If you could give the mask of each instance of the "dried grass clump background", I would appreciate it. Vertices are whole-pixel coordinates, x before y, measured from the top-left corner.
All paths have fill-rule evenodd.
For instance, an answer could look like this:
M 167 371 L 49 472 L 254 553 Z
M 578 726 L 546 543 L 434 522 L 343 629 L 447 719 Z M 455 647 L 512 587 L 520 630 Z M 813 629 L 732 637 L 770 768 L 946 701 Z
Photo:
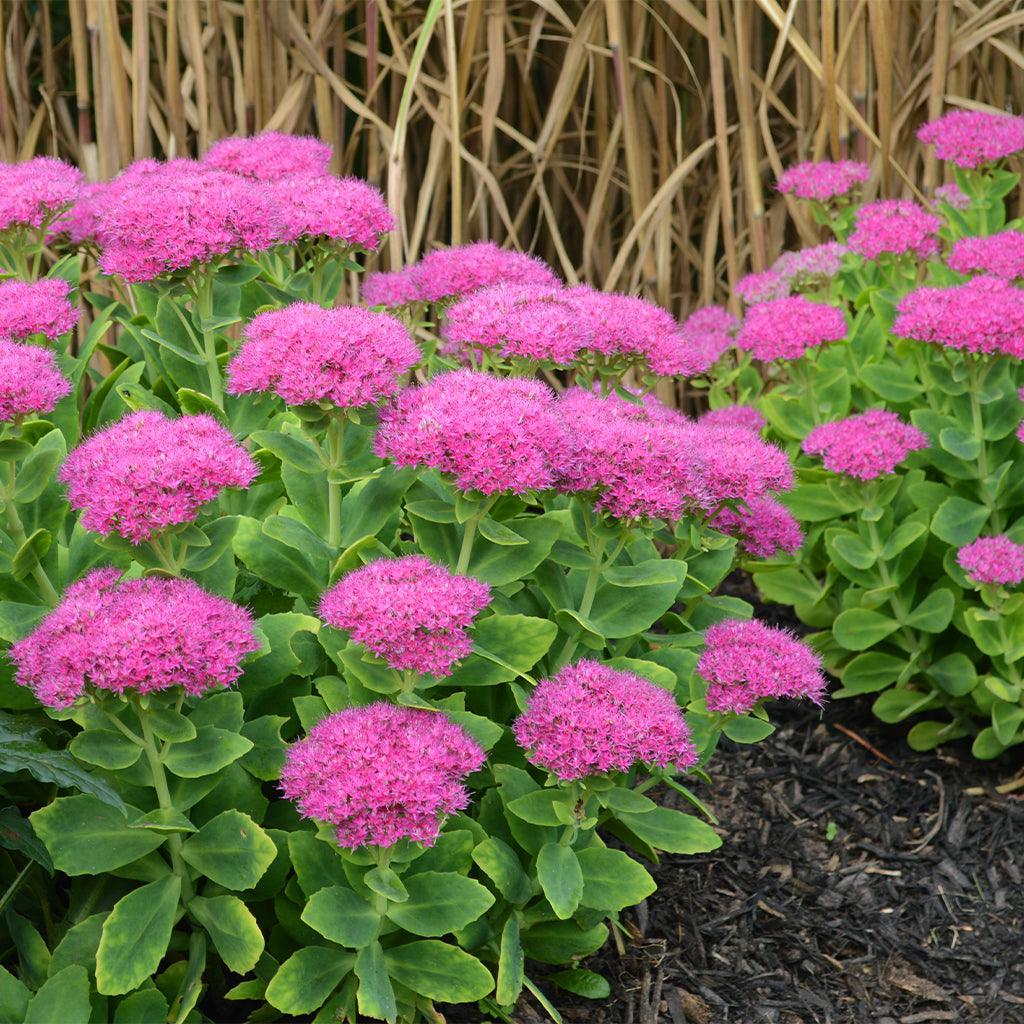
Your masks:
M 1024 102 L 1024 10 L 1018 0 L 777 0 L 60 0 L 5 0 L 1 5 L 0 144 L 5 161 L 52 153 L 79 163 L 91 179 L 107 179 L 132 159 L 202 153 L 219 136 L 269 129 L 317 134 L 335 146 L 335 171 L 368 177 L 384 189 L 402 224 L 379 261 L 389 267 L 414 259 L 425 247 L 487 237 L 546 257 L 570 281 L 587 280 L 608 288 L 642 291 L 680 314 L 701 302 L 726 301 L 739 274 L 763 268 L 787 244 L 785 202 L 771 187 L 782 166 L 797 159 L 851 156 L 871 162 L 877 192 L 927 198 L 943 171 L 913 138 L 918 124 L 952 106 L 1021 110 Z M 816 237 L 809 222 L 796 221 L 805 241 Z

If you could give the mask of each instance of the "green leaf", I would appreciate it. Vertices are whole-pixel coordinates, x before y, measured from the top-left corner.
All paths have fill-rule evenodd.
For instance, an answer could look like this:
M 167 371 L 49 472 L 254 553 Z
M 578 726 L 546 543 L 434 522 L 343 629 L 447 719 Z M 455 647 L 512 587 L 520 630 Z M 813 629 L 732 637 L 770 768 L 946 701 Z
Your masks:
M 887 401 L 901 403 L 912 401 L 922 393 L 922 386 L 911 371 L 903 369 L 889 360 L 883 363 L 869 364 L 859 367 L 858 376 L 874 392 Z
M 959 497 L 954 496 L 945 499 L 932 518 L 931 527 L 932 533 L 947 543 L 958 548 L 964 546 L 977 538 L 989 517 L 989 511 L 986 507 Z
M 301 915 L 301 920 L 330 940 L 344 946 L 357 949 L 362 948 L 375 939 L 380 929 L 380 916 L 374 908 L 348 887 L 336 885 L 320 889 L 311 896 Z
M 209 898 L 195 897 L 188 903 L 188 910 L 207 931 L 221 958 L 230 970 L 243 975 L 254 967 L 264 951 L 264 940 L 256 919 L 243 902 L 231 894 Z
M 834 637 L 841 646 L 849 650 L 860 651 L 873 646 L 898 629 L 900 624 L 892 618 L 867 609 L 848 609 L 838 615 L 833 626 Z
M 754 583 L 765 599 L 790 605 L 803 604 L 814 605 L 822 596 L 822 588 L 817 583 L 810 580 L 797 568 L 783 568 L 760 571 L 753 574 Z
M 218 884 L 233 890 L 243 890 L 253 888 L 278 854 L 272 839 L 247 815 L 235 810 L 227 810 L 216 816 L 185 842 L 180 853 L 191 866 Z
M 47 529 L 39 528 L 30 535 L 18 549 L 11 563 L 11 576 L 16 580 L 24 580 L 32 571 L 37 568 L 51 546 L 51 534 Z
M 931 750 L 942 743 L 966 735 L 966 730 L 952 722 L 930 721 L 922 721 L 917 723 L 909 730 L 907 738 L 908 745 L 913 749 L 919 751 L 926 751 Z
M 91 729 L 77 734 L 68 746 L 69 751 L 82 761 L 110 770 L 124 769 L 136 763 L 142 752 L 143 748 L 121 733 L 103 729 Z
M 32 454 L 28 456 L 18 469 L 14 494 L 15 502 L 26 504 L 37 500 L 50 482 L 57 467 L 67 455 L 66 445 L 63 435 L 60 430 L 52 430 L 36 443 Z
M 939 432 L 939 444 L 942 449 L 958 458 L 971 462 L 976 461 L 981 451 L 981 440 L 970 432 L 957 428 L 945 428 Z
M 175 743 L 185 742 L 194 739 L 197 734 L 196 726 L 186 717 L 170 708 L 151 707 L 146 714 L 152 731 L 160 738 Z
M 299 595 L 311 601 L 318 599 L 326 588 L 327 580 L 326 566 L 322 569 L 302 552 L 266 535 L 259 520 L 246 516 L 239 516 L 237 529 L 232 543 L 236 556 L 255 575 L 272 585 Z
M 1024 719 L 1024 708 L 1016 704 L 1011 704 L 1001 700 L 996 700 L 993 704 L 991 710 L 992 729 L 1000 743 L 1008 745 L 1015 739 L 1018 728 Z
M 21 1022 L 32 994 L 30 989 L 4 968 L 0 965 L 0 1020 L 4 1021 Z M 88 987 L 88 978 L 85 983 Z
M 300 888 L 307 897 L 311 897 L 322 888 L 332 886 L 345 879 L 340 859 L 337 853 L 331 846 L 317 839 L 310 832 L 291 832 L 288 837 L 288 845 L 289 857 L 297 875 Z
M 502 545 L 489 542 L 474 544 L 468 574 L 498 587 L 528 576 L 549 554 L 562 529 L 561 521 L 552 516 L 540 516 L 532 519 L 513 520 L 514 530 L 528 542 L 520 545 Z
M 947 628 L 952 618 L 955 602 L 953 594 L 949 589 L 939 588 L 932 591 L 924 601 L 912 610 L 906 619 L 906 624 L 912 628 L 921 630 L 928 633 L 940 633 Z
M 379 942 L 375 941 L 359 950 L 355 963 L 355 973 L 359 980 L 357 995 L 359 1012 L 366 1016 L 394 1023 L 397 1018 L 397 1007 L 394 991 L 388 973 L 383 950 Z
M 591 955 L 603 946 L 608 937 L 608 928 L 600 923 L 584 930 L 575 920 L 562 921 L 544 921 L 533 925 L 523 932 L 522 939 L 524 951 L 529 958 L 551 964 L 563 964 L 574 959 Z
M 138 990 L 121 1000 L 114 1015 L 114 1024 L 166 1024 L 169 1011 L 168 1002 L 162 992 L 155 988 Z
M 406 505 L 407 512 L 419 518 L 435 523 L 452 524 L 456 522 L 455 506 L 448 502 L 435 499 L 410 501 Z
M 163 833 L 194 833 L 198 831 L 185 815 L 171 808 L 158 808 L 142 815 L 128 824 L 130 829 L 149 829 Z
M 407 901 L 389 905 L 387 915 L 390 920 L 412 934 L 428 937 L 438 936 L 458 931 L 479 919 L 494 903 L 494 896 L 479 882 L 454 872 L 425 871 L 408 877 L 404 882 L 409 895 Z
M 109 913 L 104 912 L 91 915 L 71 927 L 65 934 L 54 950 L 50 961 L 49 972 L 51 976 L 67 967 L 75 964 L 85 967 L 87 971 L 94 972 L 97 952 L 102 934 L 102 926 Z
M 91 1019 L 90 988 L 88 974 L 83 966 L 72 965 L 50 977 L 30 1000 L 23 1018 L 18 1018 L 24 1024 L 87 1024 Z
M 409 897 L 408 891 L 400 878 L 395 871 L 388 867 L 376 867 L 367 872 L 363 877 L 363 883 L 373 892 L 393 902 L 400 903 L 406 901 Z
M 774 726 L 769 722 L 750 716 L 741 716 L 728 719 L 723 728 L 724 734 L 733 741 L 744 744 L 750 744 L 759 742 L 774 732 Z
M 308 946 L 300 949 L 282 964 L 268 985 L 265 996 L 268 1003 L 277 1009 L 292 1015 L 308 1014 L 318 1009 L 352 968 L 354 964 L 354 956 L 337 949 L 317 946 Z
M 854 500 L 840 498 L 825 484 L 801 483 L 791 492 L 781 496 L 782 502 L 800 522 L 820 522 L 834 519 L 855 510 L 857 506 Z
M 972 755 L 976 758 L 982 760 L 990 760 L 1000 755 L 1006 748 L 1006 744 L 1000 741 L 992 727 L 985 727 L 976 737 L 972 746 Z
M 895 682 L 906 667 L 906 660 L 886 654 L 876 652 L 864 653 L 852 659 L 842 671 L 841 676 L 845 695 L 875 692 L 881 690 Z
M 508 1006 L 515 1004 L 521 993 L 524 981 L 524 956 L 520 936 L 519 922 L 515 914 L 510 914 L 503 927 L 500 946 L 495 994 L 495 1000 L 499 1005 Z
M 567 794 L 561 789 L 537 789 L 514 799 L 508 803 L 508 810 L 519 818 L 532 824 L 546 826 L 558 826 L 564 823 L 563 817 L 556 813 L 555 803 L 568 810 Z
M 528 540 L 520 534 L 512 530 L 500 523 L 486 517 L 479 522 L 478 529 L 481 536 L 492 543 L 503 546 L 515 546 L 529 544 Z
M 246 722 L 241 729 L 242 735 L 254 744 L 253 749 L 243 756 L 238 763 L 255 777 L 263 781 L 273 781 L 278 779 L 284 760 L 286 745 L 280 734 L 280 730 L 288 721 L 287 717 L 268 715 Z
M 577 855 L 583 876 L 584 886 L 581 905 L 597 910 L 609 912 L 636 905 L 653 893 L 658 886 L 643 867 L 622 851 L 595 847 L 581 850 Z M 644 821 L 651 815 L 637 815 L 636 822 Z M 631 820 L 628 827 L 634 827 Z
M 547 654 L 557 634 L 557 625 L 546 619 L 516 614 L 512 615 L 492 615 L 476 623 L 473 632 L 474 643 L 479 654 L 483 657 L 521 673 L 527 672 Z
M 849 531 L 841 530 L 828 531 L 826 542 L 830 549 L 838 553 L 840 558 L 856 568 L 864 570 L 868 569 L 876 563 L 877 556 L 857 535 Z
M 922 522 L 912 520 L 901 523 L 886 540 L 882 550 L 882 560 L 891 560 L 921 536 L 927 529 L 926 525 Z
M 429 999 L 452 1003 L 469 1002 L 484 998 L 493 990 L 494 982 L 490 972 L 479 960 L 455 946 L 433 939 L 428 939 L 385 950 L 385 958 L 390 976 L 414 992 Z
M 636 836 L 654 848 L 665 852 L 686 855 L 708 852 L 722 846 L 722 840 L 707 823 L 691 815 L 670 808 L 658 807 L 652 811 L 639 814 L 624 812 L 616 815 Z M 628 858 L 630 864 L 636 864 Z
M 582 997 L 595 1000 L 608 998 L 611 992 L 610 984 L 603 976 L 595 972 L 581 968 L 573 968 L 568 970 L 557 972 L 546 976 L 545 980 L 565 990 Z
M 495 837 L 490 837 L 474 847 L 472 854 L 473 861 L 491 880 L 503 897 L 511 903 L 519 905 L 524 904 L 530 899 L 532 892 L 529 879 L 525 872 L 515 851 L 503 841 Z
M 616 787 L 599 794 L 599 799 L 603 805 L 616 812 L 638 814 L 649 813 L 657 808 L 657 804 L 641 793 L 622 787 Z
M 572 916 L 579 904 L 583 894 L 583 876 L 580 864 L 575 853 L 570 847 L 555 843 L 547 843 L 541 849 L 537 858 L 537 876 L 542 889 L 556 916 L 561 919 L 566 919 Z
M 197 730 L 197 737 L 190 741 L 172 744 L 165 760 L 165 767 L 175 775 L 185 778 L 197 778 L 217 773 L 253 749 L 253 742 L 234 732 L 212 726 L 203 726 Z
M 131 817 L 127 818 L 114 808 L 91 795 L 80 795 L 60 798 L 29 816 L 33 829 L 46 846 L 57 869 L 69 875 L 99 875 L 135 861 L 154 850 L 163 843 L 165 837 L 146 830 L 132 830 L 128 824 L 139 817 L 139 811 L 131 809 Z
M 953 653 L 942 658 L 935 662 L 928 668 L 927 673 L 945 692 L 955 697 L 963 696 L 974 690 L 977 685 L 978 679 L 974 663 L 964 653 Z
M 174 922 L 181 889 L 181 879 L 176 875 L 169 876 L 136 889 L 116 903 L 104 923 L 96 961 L 97 988 L 103 995 L 114 995 L 126 993 L 136 988 L 156 972 L 167 950 Z

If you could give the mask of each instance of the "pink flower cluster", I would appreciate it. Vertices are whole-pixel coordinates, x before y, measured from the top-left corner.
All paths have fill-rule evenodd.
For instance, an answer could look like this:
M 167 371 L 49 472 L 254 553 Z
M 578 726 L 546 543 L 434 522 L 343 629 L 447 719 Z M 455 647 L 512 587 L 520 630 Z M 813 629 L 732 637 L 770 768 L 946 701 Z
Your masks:
M 289 747 L 280 779 L 284 795 L 295 802 L 302 816 L 335 825 L 338 844 L 346 849 L 367 846 L 389 847 L 403 839 L 432 847 L 438 835 L 444 815 L 456 813 L 468 805 L 469 795 L 461 780 L 484 765 L 484 751 L 460 728 L 439 712 L 402 707 L 381 702 L 336 712 L 315 725 L 306 738 Z
M 297 303 L 259 314 L 248 324 L 245 340 L 228 367 L 228 392 L 235 394 L 273 391 L 291 406 L 327 402 L 339 407 L 357 407 L 375 403 L 398 392 L 401 378 L 419 361 L 420 351 L 401 322 L 393 316 L 356 307 L 323 308 L 315 304 Z
M 329 625 L 348 632 L 354 641 L 366 647 L 395 669 L 442 677 L 450 675 L 456 662 L 471 654 L 472 642 L 467 632 L 476 616 L 490 601 L 490 586 L 471 577 L 458 575 L 418 554 L 395 559 L 380 559 L 344 576 L 322 599 L 319 613 Z
M 46 414 L 53 410 L 58 402 L 72 392 L 71 382 L 59 371 L 52 351 L 36 346 L 20 344 L 0 338 L 0 422 L 8 422 L 33 414 Z
M 800 525 L 788 509 L 775 499 L 767 496 L 751 498 L 750 502 L 733 508 L 725 507 L 712 518 L 710 525 L 721 532 L 738 538 L 744 550 L 759 558 L 772 558 L 779 550 L 793 554 L 802 546 L 804 538 Z
M 242 250 L 259 251 L 271 246 L 281 238 L 282 220 L 276 205 L 266 191 L 244 178 L 187 160 L 176 160 L 163 164 L 156 161 L 141 161 L 131 165 L 107 187 L 99 203 L 95 235 L 102 247 L 100 262 L 103 273 L 119 275 L 129 282 L 146 281 L 167 273 L 184 270 Z
M 190 695 L 200 695 L 211 689 L 229 686 L 240 677 L 243 657 L 260 649 L 250 612 L 225 599 L 208 593 L 190 580 L 149 577 L 121 582 L 118 569 L 97 569 L 68 588 L 60 605 L 27 637 L 12 646 L 10 653 L 16 667 L 16 682 L 31 688 L 38 700 L 49 707 L 69 707 L 90 687 L 117 693 L 133 692 L 143 694 L 180 686 Z
M 695 310 L 681 325 L 674 351 L 679 366 L 674 373 L 686 377 L 693 377 L 706 373 L 734 344 L 734 336 L 739 324 L 735 318 L 720 306 L 707 306 Z
M 492 242 L 484 241 L 432 252 L 404 270 L 385 274 L 370 274 L 363 285 L 363 298 L 368 305 L 401 305 L 415 301 L 435 303 L 468 295 L 481 288 L 500 284 L 552 288 L 560 287 L 560 282 L 548 266 L 540 260 L 525 254 L 501 249 Z
M 67 281 L 59 278 L 47 278 L 30 282 L 11 279 L 0 283 L 0 337 L 22 339 L 34 334 L 43 334 L 52 341 L 71 330 L 79 320 L 79 313 L 68 300 L 71 288 Z
M 997 584 L 1014 586 L 1024 581 L 1024 547 L 1003 534 L 989 537 L 982 537 L 958 550 L 957 559 L 960 566 L 973 581 L 979 584 Z
M 202 159 L 204 164 L 222 170 L 264 181 L 273 181 L 292 176 L 319 176 L 328 174 L 332 151 L 332 147 L 316 138 L 283 134 L 276 132 L 265 132 L 254 136 L 223 138 L 213 144 Z
M 746 714 L 762 700 L 773 698 L 807 698 L 820 705 L 825 695 L 826 683 L 819 658 L 811 649 L 785 631 L 769 627 L 756 620 L 729 620 L 712 625 L 705 633 L 705 647 L 696 669 L 707 683 L 706 706 L 712 712 Z
M 963 168 L 976 168 L 1020 151 L 1024 148 L 1024 117 L 986 111 L 956 110 L 926 124 L 919 129 L 917 136 L 921 142 L 934 146 L 936 155 L 939 159 L 952 162 Z
M 207 415 L 190 415 L 171 420 L 158 411 L 140 411 L 129 415 L 86 440 L 69 454 L 60 472 L 60 479 L 67 484 L 70 505 L 82 511 L 81 523 L 87 528 L 106 536 L 115 533 L 139 544 L 168 527 L 193 521 L 204 504 L 218 496 L 226 487 L 248 487 L 259 472 L 257 464 L 218 421 Z
M 949 183 L 936 187 L 934 191 L 935 198 L 941 202 L 945 203 L 954 209 L 961 210 L 966 210 L 970 208 L 971 204 L 971 199 L 954 183 Z
M 421 386 L 407 388 L 381 415 L 375 449 L 379 457 L 388 458 L 403 466 L 429 466 L 452 476 L 458 489 L 492 494 L 504 492 L 522 493 L 554 487 L 569 445 L 565 427 L 558 415 L 552 391 L 540 381 L 517 378 L 500 378 L 467 369 L 437 375 Z
M 943 222 L 914 202 L 905 200 L 879 200 L 865 205 L 858 210 L 854 229 L 848 240 L 850 249 L 870 260 L 875 260 L 886 254 L 897 256 L 914 254 L 923 259 L 936 255 L 939 250 L 937 235 Z
M 989 236 L 961 238 L 954 245 L 948 262 L 951 269 L 963 274 L 979 272 L 1008 280 L 1024 278 L 1024 232 L 1013 230 L 1005 230 Z
M 800 163 L 789 168 L 780 176 L 777 186 L 780 192 L 824 203 L 841 196 L 846 196 L 858 185 L 867 181 L 870 176 L 870 169 L 866 164 L 850 161 L 831 162 L 830 161 Z
M 79 170 L 59 159 L 47 157 L 38 157 L 21 163 L 0 163 L 0 231 L 22 226 L 38 228 L 74 203 L 81 187 L 82 175 Z
M 637 675 L 617 670 L 587 659 L 563 668 L 556 676 L 540 681 L 530 697 L 526 709 L 512 727 L 517 742 L 527 753 L 527 759 L 567 782 L 614 771 L 627 772 L 637 763 L 684 768 L 696 764 L 697 756 L 685 721 L 672 693 Z
M 801 289 L 818 286 L 822 282 L 834 277 L 841 269 L 843 256 L 848 251 L 847 247 L 838 242 L 829 242 L 795 251 L 789 251 L 782 253 L 772 266 L 772 271 L 779 275 L 791 289 Z
M 748 309 L 736 339 L 737 346 L 748 351 L 758 360 L 799 359 L 807 350 L 845 337 L 847 328 L 842 311 L 830 305 L 813 302 L 802 296 L 791 296 L 757 304 Z
M 804 452 L 810 455 L 820 455 L 826 468 L 832 472 L 846 475 L 862 480 L 872 480 L 882 475 L 893 473 L 897 465 L 911 453 L 929 447 L 928 436 L 919 429 L 903 421 L 896 413 L 879 409 L 873 409 L 859 415 L 817 426 L 805 438 L 802 447 Z
M 100 182 L 83 183 L 78 196 L 73 205 L 55 221 L 51 229 L 51 236 L 67 235 L 69 241 L 77 245 L 94 241 L 98 230 L 100 211 L 107 193 L 108 184 Z
M 897 336 L 982 354 L 1000 353 L 1017 358 L 1024 358 L 1024 292 L 1007 281 L 989 276 L 978 276 L 958 286 L 945 288 L 923 287 L 910 292 L 900 302 L 892 331 Z
M 756 409 L 750 405 L 737 404 L 710 410 L 699 418 L 698 423 L 706 427 L 738 427 L 758 433 L 766 426 L 766 418 Z
M 747 274 L 736 283 L 735 290 L 744 303 L 749 306 L 786 297 L 790 292 L 789 280 L 785 279 L 774 267 L 765 271 Z

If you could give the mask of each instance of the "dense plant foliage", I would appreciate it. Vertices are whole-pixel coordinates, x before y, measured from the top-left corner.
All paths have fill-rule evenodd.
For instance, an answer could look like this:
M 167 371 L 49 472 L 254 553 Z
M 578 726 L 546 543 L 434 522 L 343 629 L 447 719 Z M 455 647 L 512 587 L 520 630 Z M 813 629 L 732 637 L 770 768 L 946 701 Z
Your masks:
M 548 985 L 599 998 L 609 986 L 577 961 L 604 945 L 620 914 L 656 889 L 641 859 L 714 850 L 720 842 L 695 791 L 721 734 L 746 743 L 768 736 L 767 699 L 824 696 L 818 659 L 794 638 L 749 620 L 750 605 L 715 593 L 743 546 L 764 556 L 799 545 L 799 528 L 775 497 L 793 484 L 789 459 L 740 417 L 693 422 L 649 396 L 660 376 L 704 374 L 731 343 L 732 320 L 723 310 L 701 310 L 684 324 L 637 298 L 563 287 L 545 266 L 486 244 L 429 256 L 415 267 L 365 283 L 377 309 L 337 305 L 343 282 L 392 225 L 382 198 L 365 183 L 325 175 L 325 146 L 277 137 L 219 144 L 207 161 L 139 162 L 108 185 L 83 187 L 75 170 L 52 160 L 27 163 L 0 202 L 0 263 L 13 272 L 0 287 L 0 404 L 4 523 L 0 539 L 0 637 L 11 645 L 0 686 L 3 947 L 12 952 L 0 972 L 0 1018 L 13 1021 L 349 1020 L 439 1020 L 438 1002 L 478 1002 L 481 1013 L 505 1019 L 525 988 L 549 1009 Z M 91 309 L 77 330 L 76 288 Z M 539 986 L 532 964 L 556 965 Z
M 808 530 L 800 553 L 751 565 L 763 595 L 793 605 L 805 623 L 824 630 L 814 640 L 842 684 L 838 698 L 877 692 L 873 710 L 887 723 L 916 719 L 908 737 L 915 748 L 928 749 L 953 738 L 972 736 L 975 756 L 989 759 L 1024 740 L 1024 683 L 1018 663 L 1024 653 L 1024 598 L 1014 590 L 1024 579 L 1020 544 L 1024 539 L 1024 495 L 1018 473 L 1024 346 L 1024 223 L 1007 220 L 1003 200 L 1020 182 L 1001 162 L 1024 148 L 1024 120 L 1009 116 L 958 111 L 924 127 L 919 136 L 952 166 L 955 180 L 935 191 L 937 215 L 908 200 L 856 203 L 857 176 L 846 166 L 804 165 L 784 174 L 779 186 L 812 201 L 816 222 L 831 229 L 837 240 L 783 257 L 773 269 L 744 283 L 749 308 L 736 340 L 750 354 L 714 376 L 712 405 L 733 398 L 757 404 L 774 435 L 801 452 L 798 487 L 783 500 Z M 845 319 L 845 330 L 823 331 L 829 317 Z

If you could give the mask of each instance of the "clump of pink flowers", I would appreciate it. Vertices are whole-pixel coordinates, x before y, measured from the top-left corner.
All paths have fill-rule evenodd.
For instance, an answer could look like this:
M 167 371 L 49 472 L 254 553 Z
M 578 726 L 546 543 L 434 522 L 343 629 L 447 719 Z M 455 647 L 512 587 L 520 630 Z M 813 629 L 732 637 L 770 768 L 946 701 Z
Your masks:
M 14 421 L 30 415 L 46 414 L 53 410 L 59 401 L 71 393 L 71 382 L 58 370 L 53 352 L 37 346 L 20 344 L 0 338 L 0 422 Z
M 954 209 L 961 210 L 968 210 L 971 205 L 971 199 L 959 187 L 956 183 L 948 183 L 935 187 L 934 194 L 936 199 L 947 204 Z
M 387 848 L 404 839 L 431 847 L 437 838 L 444 816 L 466 808 L 470 796 L 462 780 L 484 764 L 484 751 L 460 728 L 441 713 L 380 703 L 349 708 L 328 716 L 315 726 L 306 738 L 289 747 L 280 779 L 284 795 L 295 802 L 302 816 L 334 825 L 338 845 L 350 849 L 371 845 Z
M 762 700 L 774 698 L 807 698 L 820 705 L 825 695 L 826 683 L 819 657 L 808 647 L 786 631 L 769 627 L 756 620 L 729 620 L 712 625 L 705 633 L 705 647 L 696 669 L 707 683 L 706 706 L 712 712 L 746 714 Z
M 242 675 L 241 660 L 259 649 L 251 613 L 223 598 L 207 593 L 191 580 L 154 577 L 121 581 L 119 569 L 97 569 L 67 589 L 61 602 L 30 635 L 14 644 L 9 652 L 16 667 L 16 683 L 31 688 L 38 700 L 51 708 L 69 707 L 90 688 L 118 693 L 146 694 L 181 686 L 189 695 L 200 695 L 212 689 L 230 686 Z
M 749 405 L 737 404 L 710 410 L 700 417 L 698 422 L 706 427 L 737 427 L 759 433 L 766 425 L 766 419 L 760 411 Z
M 929 447 L 928 435 L 916 427 L 905 422 L 894 412 L 875 409 L 846 419 L 817 426 L 805 438 L 802 446 L 804 453 L 821 456 L 825 467 L 832 472 L 867 481 L 892 472 L 912 452 Z
M 39 157 L 19 163 L 0 163 L 0 231 L 21 227 L 39 228 L 75 203 L 82 181 L 82 172 L 62 160 L 48 157 Z
M 712 518 L 710 525 L 721 532 L 738 538 L 744 550 L 758 558 L 770 558 L 782 551 L 793 554 L 802 546 L 804 538 L 798 522 L 785 506 L 771 496 L 763 496 L 733 508 L 725 507 Z
M 958 563 L 971 580 L 979 584 L 996 584 L 1014 586 L 1024 581 L 1024 547 L 1003 534 L 989 537 L 982 537 L 959 549 L 957 556 Z
M 270 132 L 265 132 L 249 137 L 229 137 L 220 139 L 211 146 L 201 161 L 208 166 L 263 181 L 273 181 L 297 175 L 312 176 L 327 175 L 333 148 L 317 138 Z
M 51 229 L 51 236 L 66 235 L 69 241 L 77 245 L 93 241 L 98 228 L 100 211 L 107 194 L 107 184 L 102 182 L 83 183 L 77 197 L 72 206 L 55 221 Z
M 738 326 L 736 318 L 721 306 L 707 306 L 695 310 L 681 325 L 674 351 L 679 367 L 676 372 L 681 376 L 692 377 L 706 373 L 734 344 L 734 336 Z
M 59 477 L 67 485 L 70 504 L 82 512 L 81 522 L 86 528 L 106 536 L 115 533 L 137 544 L 156 536 L 165 528 L 194 520 L 204 504 L 216 498 L 226 487 L 246 488 L 260 472 L 254 460 L 216 419 L 207 415 L 188 415 L 172 420 L 158 411 L 135 412 L 88 438 L 68 455 Z
M 749 351 L 757 360 L 798 359 L 810 349 L 845 337 L 847 328 L 844 314 L 834 306 L 810 301 L 802 296 L 791 296 L 754 305 L 748 310 L 736 338 L 737 347 Z
M 788 251 L 781 254 L 772 266 L 772 271 L 781 277 L 788 287 L 798 290 L 817 286 L 835 276 L 842 267 L 842 259 L 848 248 L 839 242 L 828 242 L 822 244 L 794 251 Z
M 1024 278 L 1024 232 L 1013 230 L 1005 230 L 989 236 L 961 238 L 954 245 L 948 262 L 951 269 L 963 274 L 979 272 L 1008 280 Z
M 626 772 L 639 763 L 651 766 L 685 768 L 696 764 L 697 757 L 688 728 L 672 693 L 643 678 L 585 659 L 564 668 L 553 677 L 540 681 L 513 727 L 516 742 L 527 752 L 527 759 L 567 782 L 615 771 Z
M 246 339 L 227 368 L 229 393 L 274 392 L 290 405 L 326 402 L 339 407 L 357 407 L 375 403 L 398 392 L 401 379 L 419 360 L 421 353 L 401 321 L 388 314 L 357 307 L 323 308 L 315 304 L 299 303 L 259 314 L 247 326 Z
M 848 240 L 850 249 L 869 260 L 875 260 L 884 255 L 900 256 L 911 253 L 925 260 L 937 254 L 939 249 L 937 235 L 943 222 L 914 202 L 906 200 L 879 200 L 864 205 L 857 212 L 855 227 Z
M 824 203 L 839 197 L 846 196 L 857 186 L 867 181 L 870 176 L 870 168 L 865 164 L 849 160 L 837 162 L 824 161 L 800 163 L 789 168 L 780 176 L 777 186 L 780 192 Z
M 553 392 L 543 382 L 518 378 L 500 378 L 467 369 L 437 375 L 421 386 L 407 388 L 381 414 L 375 449 L 380 458 L 389 458 L 402 466 L 428 466 L 453 476 L 455 485 L 463 491 L 478 491 L 489 495 L 503 492 L 524 493 L 553 487 L 569 447 L 565 427 L 558 415 Z
M 922 126 L 916 135 L 922 143 L 934 146 L 936 157 L 966 169 L 973 169 L 1018 152 L 1024 149 L 1024 117 L 995 112 L 968 110 L 955 110 Z
M 99 208 L 95 234 L 102 248 L 100 269 L 131 282 L 146 281 L 242 251 L 263 251 L 281 239 L 283 217 L 263 187 L 238 175 L 220 171 L 189 160 L 175 160 L 164 164 L 146 160 L 131 165 L 109 185 Z
M 468 631 L 477 615 L 490 601 L 490 586 L 471 577 L 458 575 L 418 554 L 395 559 L 379 559 L 346 575 L 324 595 L 320 605 L 320 614 L 329 625 L 348 632 L 354 641 L 360 643 L 397 670 L 443 677 L 450 675 L 456 662 L 471 654 L 472 644 Z
M 34 334 L 43 334 L 52 341 L 72 329 L 79 319 L 79 312 L 68 300 L 71 288 L 69 283 L 59 278 L 48 278 L 30 282 L 11 279 L 0 283 L 0 337 L 22 339 Z
M 908 294 L 900 301 L 892 332 L 897 336 L 982 354 L 1000 353 L 1017 358 L 1024 356 L 1024 292 L 1005 280 L 989 276 L 978 276 L 960 285 L 946 288 L 921 287 Z
M 746 305 L 750 306 L 769 301 L 783 298 L 789 295 L 790 290 L 789 281 L 775 269 L 773 268 L 764 271 L 747 274 L 736 283 L 735 290 Z
M 368 251 L 375 251 L 386 233 L 394 229 L 394 219 L 379 190 L 361 179 L 303 175 L 286 177 L 267 183 L 266 191 L 273 198 L 281 225 L 280 240 L 290 244 L 308 241 L 328 242 L 345 247 L 357 246 Z
M 369 274 L 362 282 L 361 292 L 363 301 L 369 306 L 382 306 L 390 308 L 398 308 L 420 300 L 419 292 L 410 274 L 406 271 L 385 272 L 379 271 Z

